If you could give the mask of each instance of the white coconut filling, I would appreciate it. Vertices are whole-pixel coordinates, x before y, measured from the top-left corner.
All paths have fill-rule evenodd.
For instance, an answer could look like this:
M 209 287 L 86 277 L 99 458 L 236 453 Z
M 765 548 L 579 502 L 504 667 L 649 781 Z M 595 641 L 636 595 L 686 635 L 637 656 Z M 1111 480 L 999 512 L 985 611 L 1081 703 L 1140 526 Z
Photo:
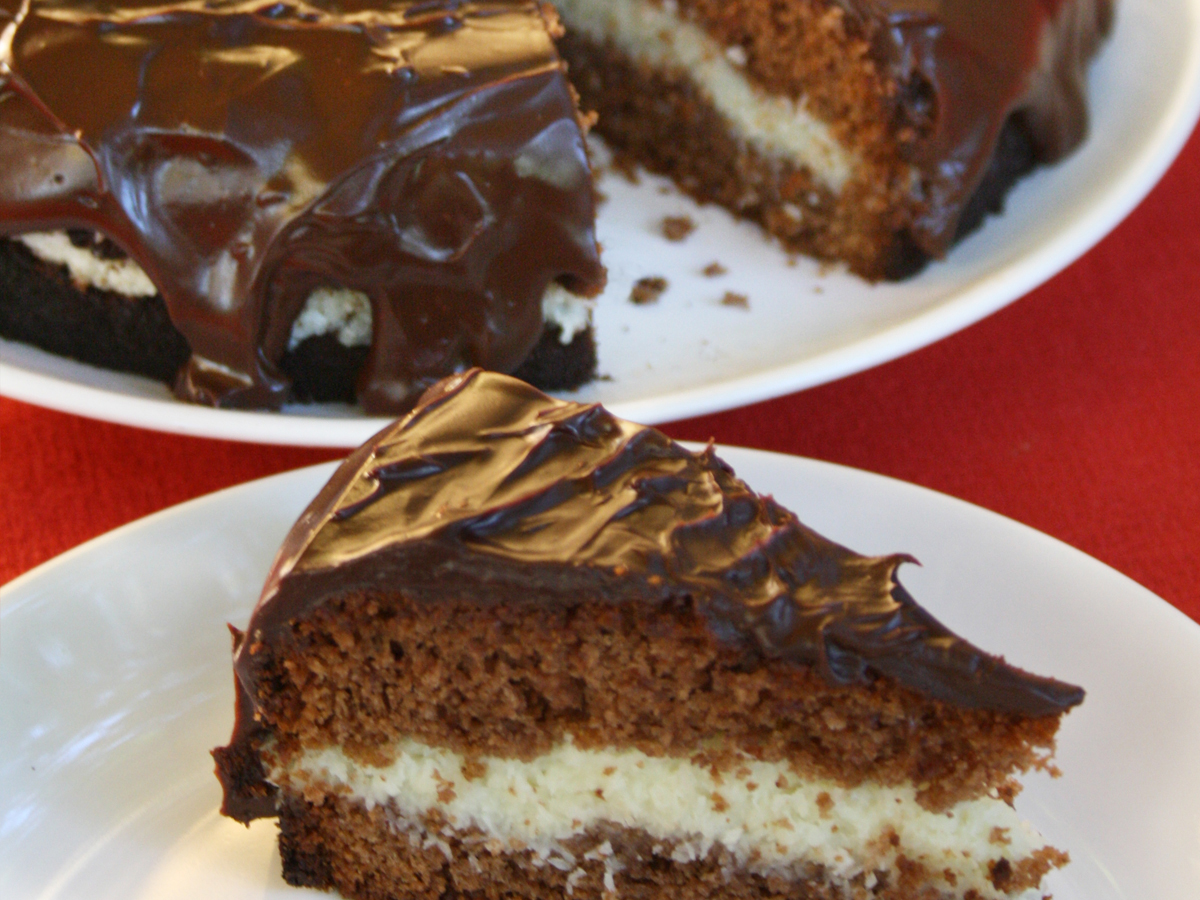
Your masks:
M 633 59 L 652 66 L 685 69 L 715 107 L 733 127 L 736 134 L 766 153 L 789 158 L 809 168 L 820 182 L 833 191 L 839 191 L 855 167 L 855 156 L 835 139 L 828 125 L 809 112 L 802 97 L 797 101 L 789 97 L 769 95 L 751 83 L 740 70 L 746 64 L 745 50 L 739 46 L 724 48 L 698 26 L 681 18 L 672 0 L 657 3 L 650 0 L 555 0 L 555 6 L 569 29 L 600 43 L 610 38 L 616 46 Z
M 307 751 L 270 776 L 280 786 L 300 792 L 309 784 L 350 792 L 369 808 L 387 807 L 401 816 L 398 827 L 411 832 L 430 810 L 439 809 L 454 830 L 478 829 L 487 841 L 498 840 L 509 850 L 529 849 L 543 861 L 561 868 L 578 862 L 563 843 L 602 822 L 645 831 L 678 863 L 703 858 L 716 844 L 726 848 L 741 865 L 760 872 L 804 864 L 821 864 L 835 881 L 846 882 L 861 874 L 872 885 L 877 872 L 894 869 L 898 855 L 919 863 L 957 895 L 974 888 L 982 898 L 1006 898 L 988 880 L 988 863 L 1003 857 L 1014 863 L 1044 846 L 1041 837 L 1002 800 L 987 798 L 959 803 L 947 812 L 934 813 L 918 805 L 913 786 L 843 788 L 830 781 L 803 781 L 783 763 L 751 760 L 721 775 L 686 758 L 652 757 L 633 749 L 581 750 L 569 740 L 531 761 L 486 757 L 484 773 L 469 780 L 464 776 L 462 755 L 404 739 L 396 749 L 396 762 L 385 769 L 359 764 L 335 748 Z M 451 854 L 443 835 L 427 834 L 421 839 Z
M 288 349 L 293 350 L 307 338 L 331 333 L 335 334 L 339 343 L 347 347 L 370 345 L 372 333 L 372 314 L 369 298 L 362 292 L 341 288 L 319 287 L 311 293 L 300 313 L 295 319 L 289 338 Z
M 592 302 L 570 292 L 556 282 L 550 282 L 542 298 L 542 308 L 544 322 L 557 324 L 560 329 L 559 341 L 564 345 L 570 344 L 576 335 L 587 330 L 591 325 Z
M 64 231 L 24 233 L 16 236 L 35 256 L 47 263 L 65 266 L 72 283 L 82 291 L 89 287 L 130 297 L 154 296 L 158 291 L 143 269 L 130 258 L 103 259 L 89 249 L 75 246 Z M 294 350 L 305 338 L 332 333 L 344 347 L 363 346 L 371 344 L 372 318 L 369 299 L 364 293 L 344 288 L 319 287 L 311 293 L 294 323 L 289 337 L 288 350 Z M 591 321 L 591 302 L 568 291 L 552 281 L 542 298 L 543 320 L 559 325 L 561 344 L 569 344 L 576 334 L 587 329 Z
M 73 245 L 65 231 L 23 233 L 15 237 L 37 257 L 54 265 L 66 265 L 73 284 L 82 291 L 90 287 L 131 297 L 144 297 L 156 295 L 157 289 L 143 270 L 129 258 L 105 259 L 98 256 L 89 249 Z

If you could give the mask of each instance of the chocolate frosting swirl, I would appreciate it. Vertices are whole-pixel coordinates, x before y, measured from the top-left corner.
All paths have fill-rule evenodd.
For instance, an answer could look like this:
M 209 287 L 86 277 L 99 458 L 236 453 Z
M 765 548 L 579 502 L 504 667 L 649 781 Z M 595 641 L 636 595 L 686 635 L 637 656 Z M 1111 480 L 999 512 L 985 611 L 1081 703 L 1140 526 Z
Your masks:
M 404 410 L 433 380 L 475 364 L 510 371 L 527 356 L 543 331 L 542 294 L 554 279 L 585 295 L 598 291 L 604 281 L 594 237 L 591 177 L 571 91 L 540 5 L 519 0 L 121 0 L 0 0 L 0 233 L 65 228 L 99 229 L 125 250 L 152 278 L 193 352 L 175 387 L 187 399 L 231 407 L 275 407 L 287 397 L 287 381 L 276 367 L 300 308 L 313 288 L 328 285 L 363 291 L 372 305 L 374 339 L 359 385 L 359 398 L 370 411 Z
M 557 401 L 510 377 L 473 370 L 431 387 L 409 415 L 381 432 L 344 462 L 286 537 L 248 626 L 249 644 L 278 642 L 290 623 L 342 591 L 373 588 L 398 590 L 430 604 L 445 596 L 475 596 L 482 603 L 570 603 L 582 595 L 610 602 L 657 602 L 690 593 L 717 638 L 732 645 L 751 643 L 768 656 L 814 666 L 832 683 L 850 684 L 883 675 L 927 696 L 958 705 L 1036 716 L 1058 713 L 1082 701 L 1082 689 L 1015 669 L 954 635 L 914 601 L 895 579 L 896 569 L 908 556 L 863 557 L 812 532 L 772 499 L 755 494 L 713 452 L 691 453 L 656 430 L 617 419 L 598 405 Z M 252 655 L 241 649 L 234 664 L 246 698 L 256 696 Z

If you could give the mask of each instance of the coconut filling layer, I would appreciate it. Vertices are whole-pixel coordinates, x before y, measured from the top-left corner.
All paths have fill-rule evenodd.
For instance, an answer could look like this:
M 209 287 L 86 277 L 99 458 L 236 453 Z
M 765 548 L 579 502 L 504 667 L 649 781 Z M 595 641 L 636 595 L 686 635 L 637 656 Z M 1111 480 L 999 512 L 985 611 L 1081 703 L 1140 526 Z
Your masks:
M 680 17 L 675 0 L 607 0 L 601 4 L 590 0 L 555 0 L 555 6 L 569 29 L 601 45 L 608 41 L 632 59 L 655 68 L 685 71 L 729 124 L 734 134 L 766 155 L 781 157 L 808 168 L 821 184 L 836 194 L 852 174 L 856 164 L 855 155 L 834 138 L 828 125 L 808 111 L 804 99 L 768 94 L 749 81 L 743 72 L 747 57 L 742 46 L 722 47 L 700 27 Z
M 642 831 L 661 844 L 662 853 L 681 863 L 704 858 L 713 847 L 724 847 L 742 867 L 763 873 L 819 864 L 835 882 L 846 883 L 860 876 L 869 889 L 882 873 L 896 868 L 899 855 L 919 863 L 957 895 L 974 888 L 983 899 L 1007 897 L 990 882 L 988 864 L 1005 857 L 1013 865 L 1044 846 L 1043 839 L 1004 802 L 990 798 L 963 802 L 944 812 L 931 812 L 918 805 L 913 786 L 843 788 L 830 781 L 803 781 L 784 763 L 747 759 L 724 774 L 685 758 L 649 756 L 634 749 L 582 750 L 569 740 L 531 761 L 486 757 L 467 779 L 461 754 L 405 739 L 396 747 L 395 762 L 384 769 L 356 763 L 337 748 L 306 751 L 273 770 L 270 779 L 288 792 L 316 788 L 354 796 L 371 809 L 379 805 L 395 811 L 412 839 L 453 852 L 442 838 L 473 828 L 510 850 L 530 850 L 543 862 L 568 872 L 580 862 L 563 844 L 602 823 Z M 424 833 L 422 824 L 434 809 L 449 823 L 444 834 Z M 620 871 L 620 860 L 610 849 L 596 848 L 611 873 Z
M 93 253 L 89 248 L 75 246 L 64 231 L 27 233 L 14 236 L 38 258 L 52 265 L 65 266 L 73 285 L 80 290 L 92 288 L 133 298 L 151 297 L 159 292 L 142 268 L 130 258 L 108 259 Z M 321 287 L 312 292 L 293 324 L 287 348 L 293 351 L 306 338 L 332 333 L 344 347 L 365 346 L 371 343 L 372 321 L 370 302 L 365 293 L 344 288 Z M 542 298 L 543 319 L 558 326 L 561 344 L 569 344 L 577 334 L 587 329 L 591 322 L 591 302 L 568 291 L 552 281 Z

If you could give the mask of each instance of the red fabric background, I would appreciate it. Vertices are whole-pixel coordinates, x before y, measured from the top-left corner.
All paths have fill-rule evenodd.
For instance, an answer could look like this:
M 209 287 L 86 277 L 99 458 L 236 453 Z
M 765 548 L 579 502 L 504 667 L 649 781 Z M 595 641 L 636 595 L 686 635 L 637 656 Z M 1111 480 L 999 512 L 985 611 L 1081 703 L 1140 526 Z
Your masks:
M 1194 134 L 1180 158 L 1146 201 L 1107 239 L 1058 277 L 989 319 L 906 358 L 816 389 L 733 411 L 670 424 L 664 429 L 674 437 L 759 447 L 834 461 L 925 485 L 1005 514 L 1076 546 L 1128 575 L 1200 622 L 1200 294 L 1200 136 Z M 79 418 L 0 398 L 0 467 L 4 486 L 0 512 L 0 583 L 94 536 L 154 511 L 223 487 L 342 455 L 336 451 L 238 444 L 155 433 Z

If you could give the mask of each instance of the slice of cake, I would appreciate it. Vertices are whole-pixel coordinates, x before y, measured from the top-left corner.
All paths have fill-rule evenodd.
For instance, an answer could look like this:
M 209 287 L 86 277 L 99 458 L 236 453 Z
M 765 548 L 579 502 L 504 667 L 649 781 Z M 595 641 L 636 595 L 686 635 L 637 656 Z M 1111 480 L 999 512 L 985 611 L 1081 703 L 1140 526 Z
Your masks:
M 698 200 L 716 202 L 760 223 L 794 250 L 846 263 L 871 280 L 909 275 L 998 208 L 1009 186 L 1037 163 L 1055 161 L 1077 145 L 1086 132 L 1085 68 L 1112 21 L 1112 0 L 555 0 L 569 31 L 562 48 L 586 108 L 599 111 L 598 131 L 615 147 L 676 181 Z
M 911 598 L 894 576 L 906 556 L 862 557 L 817 535 L 769 498 L 754 494 L 713 452 L 692 453 L 654 430 L 616 419 L 600 407 L 553 400 L 515 379 L 475 370 L 433 386 L 408 416 L 381 432 L 344 463 L 287 535 L 245 633 L 234 631 L 237 719 L 230 744 L 214 751 L 228 817 L 278 817 L 284 877 L 292 884 L 335 889 L 350 898 L 532 897 L 989 898 L 1035 896 L 1043 875 L 1067 860 L 1017 817 L 1010 804 L 1019 771 L 1047 767 L 1061 715 L 1084 697 L 1081 689 L 1017 670 L 950 633 Z
M 594 192 L 575 100 L 552 39 L 560 30 L 552 11 L 531 0 L 324 2 L 5 0 L 0 8 L 0 235 L 0 333 L 98 363 L 169 379 L 182 398 L 229 407 L 276 407 L 289 398 L 355 399 L 371 412 L 406 410 L 431 382 L 474 364 L 511 372 L 523 364 L 547 387 L 572 387 L 592 376 L 595 360 L 586 299 L 605 281 L 593 232 Z

